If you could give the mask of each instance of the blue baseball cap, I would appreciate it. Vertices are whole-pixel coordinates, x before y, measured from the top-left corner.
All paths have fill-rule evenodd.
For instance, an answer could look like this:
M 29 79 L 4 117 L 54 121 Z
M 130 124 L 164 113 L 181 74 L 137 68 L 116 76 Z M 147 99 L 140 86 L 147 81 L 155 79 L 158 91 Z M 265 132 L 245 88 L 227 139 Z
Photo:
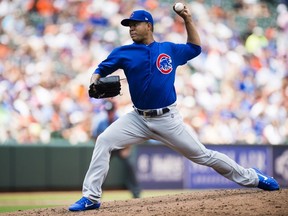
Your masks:
M 138 10 L 134 11 L 131 15 L 129 19 L 123 19 L 121 22 L 122 25 L 125 26 L 129 26 L 130 21 L 131 21 L 148 22 L 152 24 L 153 27 L 154 22 L 151 14 L 148 12 L 144 10 Z

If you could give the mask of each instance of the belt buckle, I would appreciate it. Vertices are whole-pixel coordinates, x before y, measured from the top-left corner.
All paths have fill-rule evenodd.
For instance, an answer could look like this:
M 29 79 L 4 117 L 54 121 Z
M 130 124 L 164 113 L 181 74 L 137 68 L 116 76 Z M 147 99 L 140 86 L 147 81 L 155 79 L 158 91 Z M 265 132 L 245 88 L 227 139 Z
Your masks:
M 149 111 L 143 111 L 143 116 L 145 117 L 149 117 L 150 115 L 149 116 Z

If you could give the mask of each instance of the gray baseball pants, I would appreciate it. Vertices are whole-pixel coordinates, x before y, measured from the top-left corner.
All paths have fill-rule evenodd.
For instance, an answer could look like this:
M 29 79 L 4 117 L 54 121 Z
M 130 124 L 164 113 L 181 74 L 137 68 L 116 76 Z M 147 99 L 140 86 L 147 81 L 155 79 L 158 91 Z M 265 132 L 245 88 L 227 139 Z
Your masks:
M 100 201 L 102 190 L 101 188 L 108 172 L 111 151 L 115 149 L 120 149 L 128 145 L 136 144 L 140 144 L 149 139 L 154 139 L 162 142 L 167 146 L 176 151 L 195 163 L 211 167 L 217 172 L 228 179 L 240 185 L 248 187 L 256 187 L 259 181 L 256 173 L 252 168 L 246 169 L 244 168 L 226 155 L 219 152 L 207 149 L 196 137 L 190 128 L 184 124 L 175 104 L 168 107 L 171 111 L 160 116 L 152 117 L 145 117 L 140 115 L 134 110 L 121 117 L 107 128 L 98 138 L 95 145 L 89 168 L 84 179 L 82 192 L 84 197 L 86 197 L 96 202 Z

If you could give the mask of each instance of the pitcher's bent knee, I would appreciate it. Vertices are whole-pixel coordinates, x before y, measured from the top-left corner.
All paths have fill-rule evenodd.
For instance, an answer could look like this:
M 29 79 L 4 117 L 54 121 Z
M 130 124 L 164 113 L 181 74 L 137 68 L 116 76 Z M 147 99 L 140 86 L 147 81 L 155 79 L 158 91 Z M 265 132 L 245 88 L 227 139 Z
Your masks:
M 95 143 L 94 149 L 95 153 L 97 151 L 98 153 L 107 151 L 108 153 L 110 150 L 110 148 L 105 138 L 105 137 L 102 136 L 102 134 L 99 136 L 98 137 Z

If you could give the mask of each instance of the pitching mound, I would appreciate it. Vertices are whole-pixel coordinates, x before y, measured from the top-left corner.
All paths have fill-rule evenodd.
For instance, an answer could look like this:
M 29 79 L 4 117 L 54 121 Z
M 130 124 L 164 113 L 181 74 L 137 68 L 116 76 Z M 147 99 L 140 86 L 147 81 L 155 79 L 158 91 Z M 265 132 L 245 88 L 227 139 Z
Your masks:
M 109 216 L 162 216 L 186 216 L 221 215 L 262 215 L 284 216 L 288 214 L 288 189 L 283 189 L 279 191 L 269 192 L 251 189 L 240 189 L 236 190 L 219 190 L 207 191 L 189 192 L 175 195 L 171 195 L 148 198 L 125 200 L 127 201 L 114 201 L 104 202 L 99 210 L 92 210 L 84 212 L 70 212 L 67 210 L 68 206 L 15 212 L 4 214 L 8 216 L 20 215 L 24 216 L 61 216 L 65 215 L 74 216 L 94 215 Z

